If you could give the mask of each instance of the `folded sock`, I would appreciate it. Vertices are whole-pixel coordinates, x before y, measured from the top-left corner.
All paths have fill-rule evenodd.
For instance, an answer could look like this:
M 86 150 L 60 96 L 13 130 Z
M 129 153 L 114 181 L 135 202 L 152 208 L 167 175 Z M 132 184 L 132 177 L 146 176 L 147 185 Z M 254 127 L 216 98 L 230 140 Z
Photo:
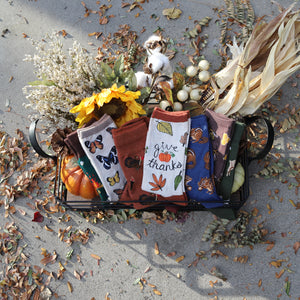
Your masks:
M 117 127 L 116 126 L 111 117 L 105 114 L 102 118 L 91 125 L 77 130 L 80 143 L 85 152 L 98 175 L 104 187 L 110 201 L 118 201 L 124 187 L 126 180 L 119 162 L 116 147 L 113 140 L 111 130 Z
M 140 209 L 155 205 L 156 196 L 141 189 L 141 185 L 143 176 L 143 162 L 145 150 L 145 145 L 149 121 L 149 117 L 140 117 L 127 122 L 117 129 L 112 129 L 112 135 L 117 149 L 119 161 L 127 181 L 120 199 L 121 202 L 127 205 L 132 205 L 135 209 Z
M 169 112 L 156 107 L 151 115 L 146 141 L 144 163 L 144 170 L 142 182 L 142 190 L 159 195 L 163 197 L 183 196 L 185 200 L 186 197 L 184 185 L 184 179 L 186 160 L 187 145 L 190 131 L 190 122 L 189 111 Z
M 75 131 L 71 133 L 64 139 L 64 141 L 69 148 L 76 157 L 79 165 L 83 172 L 89 179 L 92 183 L 96 189 L 98 194 L 99 194 L 101 201 L 106 201 L 107 199 L 107 195 L 102 183 L 100 179 L 85 153 L 80 143 L 78 136 L 77 131 Z
M 226 200 L 230 199 L 234 178 L 234 172 L 238 155 L 240 142 L 244 132 L 245 128 L 245 124 L 236 121 L 234 127 L 233 134 L 229 150 L 225 168 L 224 171 L 223 176 L 218 186 L 217 191 L 218 189 L 218 194 L 222 196 L 224 200 Z
M 223 206 L 223 200 L 217 195 L 214 181 L 213 170 L 214 166 L 212 150 L 208 129 L 207 119 L 205 115 L 200 115 L 191 118 L 191 126 L 187 158 L 185 181 L 185 188 L 189 199 L 199 201 L 205 208 L 214 208 Z
M 208 109 L 205 112 L 208 121 L 208 125 L 212 146 L 214 157 L 214 174 L 215 180 L 219 181 L 223 174 L 224 169 L 226 164 L 227 156 L 231 140 L 234 125 L 235 121 L 222 114 L 213 111 Z

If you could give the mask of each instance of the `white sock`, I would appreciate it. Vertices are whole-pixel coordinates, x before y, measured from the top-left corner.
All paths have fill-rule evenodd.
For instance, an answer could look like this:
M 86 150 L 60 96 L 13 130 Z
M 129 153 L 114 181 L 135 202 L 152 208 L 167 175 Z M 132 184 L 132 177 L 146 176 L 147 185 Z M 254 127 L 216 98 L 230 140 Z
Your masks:
M 116 148 L 112 137 L 111 130 L 117 127 L 112 119 L 109 115 L 104 115 L 102 118 L 91 125 L 87 127 L 78 129 L 78 135 L 81 145 L 98 175 L 105 189 L 109 199 L 109 201 L 118 201 L 126 182 L 126 180 L 118 160 Z
M 166 197 L 181 195 L 185 192 L 184 181 L 187 153 L 187 146 L 189 138 L 190 126 L 190 120 L 189 111 L 168 112 L 156 107 L 151 115 L 146 141 L 144 161 L 144 168 L 142 184 L 142 190 Z

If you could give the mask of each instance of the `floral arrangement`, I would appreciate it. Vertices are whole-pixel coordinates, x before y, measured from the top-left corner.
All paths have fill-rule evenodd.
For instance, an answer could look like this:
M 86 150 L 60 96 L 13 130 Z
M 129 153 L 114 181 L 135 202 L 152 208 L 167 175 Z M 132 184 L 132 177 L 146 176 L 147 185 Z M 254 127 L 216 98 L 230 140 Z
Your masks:
M 23 89 L 29 102 L 25 106 L 39 113 L 33 117 L 44 119 L 59 128 L 69 127 L 73 129 L 80 127 L 92 118 L 98 119 L 105 113 L 110 114 L 119 126 L 131 119 L 145 114 L 150 115 L 155 105 L 167 110 L 202 110 L 208 108 L 227 115 L 245 115 L 252 114 L 279 89 L 286 79 L 300 68 L 300 61 L 297 55 L 298 50 L 297 37 L 299 33 L 299 15 L 292 11 L 292 5 L 268 23 L 262 22 L 257 24 L 245 46 L 239 45 L 233 40 L 232 45 L 228 45 L 232 56 L 225 67 L 213 75 L 209 73 L 210 63 L 205 60 L 187 67 L 185 74 L 174 72 L 166 52 L 168 42 L 160 36 L 152 35 L 143 45 L 142 60 L 144 64 L 143 71 L 134 70 L 127 50 L 115 57 L 105 58 L 102 52 L 100 62 L 90 55 L 75 41 L 68 54 L 64 54 L 62 42 L 54 35 L 49 36 L 49 48 L 43 42 L 34 43 L 38 52 L 33 56 L 27 55 L 25 60 L 33 62 L 36 70 L 37 81 L 31 82 Z

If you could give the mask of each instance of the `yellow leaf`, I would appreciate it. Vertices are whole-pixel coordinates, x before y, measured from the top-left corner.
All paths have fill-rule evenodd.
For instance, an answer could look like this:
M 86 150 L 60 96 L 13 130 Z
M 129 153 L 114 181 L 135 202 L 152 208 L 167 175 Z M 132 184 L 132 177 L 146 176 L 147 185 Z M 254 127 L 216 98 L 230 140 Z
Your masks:
M 160 132 L 168 134 L 172 136 L 173 136 L 172 125 L 170 123 L 166 122 L 158 122 L 157 126 L 157 130 Z
M 162 13 L 163 13 L 163 15 L 167 17 L 169 19 L 175 19 L 179 18 L 182 12 L 180 9 L 174 7 L 172 8 L 164 9 Z
M 155 242 L 155 254 L 158 255 L 160 254 L 159 247 L 158 248 L 158 244 L 159 243 Z
M 183 254 L 182 256 L 181 256 L 177 258 L 176 259 L 177 264 L 178 263 L 182 261 L 185 257 Z
M 258 283 L 258 287 L 261 287 L 262 283 L 262 279 L 260 279 Z
M 70 292 L 71 294 L 73 292 L 73 288 L 70 282 L 68 280 L 67 285 Z
M 153 291 L 156 295 L 160 295 L 161 297 L 162 294 L 159 290 L 155 289 L 153 289 Z
M 101 257 L 97 255 L 93 254 L 91 254 L 91 257 L 97 260 L 101 260 Z
M 53 229 L 49 228 L 46 224 L 44 228 L 48 231 L 51 232 L 53 232 Z

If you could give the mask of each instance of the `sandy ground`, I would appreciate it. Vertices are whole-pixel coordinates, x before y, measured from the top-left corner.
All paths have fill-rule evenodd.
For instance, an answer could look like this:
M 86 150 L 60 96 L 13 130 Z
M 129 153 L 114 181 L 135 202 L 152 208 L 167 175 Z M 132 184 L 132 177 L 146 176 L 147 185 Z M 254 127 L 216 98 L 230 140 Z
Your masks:
M 32 223 L 33 211 L 26 203 L 35 201 L 25 197 L 18 198 L 14 207 L 23 209 L 26 213 L 25 217 L 18 211 L 8 219 L 4 219 L 4 207 L 1 208 L 1 226 L 13 219 L 24 236 L 24 242 L 28 244 L 25 250 L 31 265 L 41 266 L 41 247 L 51 252 L 56 251 L 58 257 L 55 263 L 45 267 L 48 271 L 58 272 L 58 262 L 65 264 L 66 271 L 62 280 L 52 280 L 48 288 L 62 299 L 105 299 L 107 294 L 112 299 L 223 299 L 300 299 L 299 251 L 296 255 L 293 246 L 295 242 L 300 241 L 299 222 L 299 213 L 289 200 L 300 202 L 294 188 L 276 178 L 269 178 L 251 176 L 250 185 L 252 193 L 243 209 L 250 211 L 254 208 L 258 209 L 258 222 L 265 221 L 265 227 L 270 231 L 265 240 L 273 241 L 275 246 L 267 252 L 269 244 L 256 244 L 252 250 L 248 247 L 233 249 L 220 249 L 229 257 L 210 257 L 206 260 L 200 260 L 197 266 L 188 267 L 195 259 L 195 252 L 209 249 L 209 243 L 202 242 L 201 238 L 206 227 L 214 218 L 210 212 L 192 212 L 183 224 L 174 221 L 159 225 L 154 221 L 147 225 L 141 220 L 131 220 L 121 224 L 110 223 L 100 224 L 91 224 L 74 212 L 68 210 L 71 220 L 67 223 L 59 223 L 60 213 L 45 217 L 43 223 Z M 224 1 L 213 0 L 161 1 L 150 0 L 142 5 L 143 11 L 137 8 L 129 13 L 126 8 L 121 8 L 122 0 L 101 1 L 101 4 L 113 4 L 108 13 L 116 15 L 105 25 L 99 25 L 97 15 L 91 15 L 84 19 L 85 11 L 79 0 L 66 0 L 56 1 L 0 0 L 0 32 L 8 31 L 0 37 L 0 111 L 1 129 L 14 137 L 16 129 L 20 129 L 27 135 L 30 122 L 27 117 L 29 113 L 22 105 L 26 100 L 21 89 L 30 81 L 35 80 L 32 64 L 23 61 L 25 54 L 33 54 L 35 50 L 32 46 L 29 38 L 40 40 L 48 33 L 64 30 L 69 34 L 64 40 L 67 47 L 76 39 L 89 50 L 96 53 L 101 41 L 87 35 L 92 32 L 102 31 L 104 35 L 115 32 L 121 24 L 130 24 L 134 31 L 147 30 L 139 36 L 141 41 L 145 40 L 158 26 L 164 29 L 164 35 L 180 41 L 186 28 L 193 28 L 193 21 L 208 16 L 214 17 L 207 29 L 209 41 L 205 54 L 215 67 L 219 64 L 219 59 L 212 50 L 218 48 L 219 29 L 216 25 L 217 16 L 213 9 L 224 7 Z M 299 128 L 276 135 L 273 153 L 280 153 L 283 157 L 298 160 L 300 155 Z M 60 228 L 65 228 L 70 225 L 75 229 L 85 230 L 89 228 L 94 232 L 86 245 L 76 242 L 69 246 L 58 239 L 57 234 Z M 271 102 L 282 107 L 288 103 L 299 108 L 297 96 L 299 90 L 293 83 L 300 84 L 299 79 L 295 76 L 287 81 L 282 88 L 281 101 L 275 95 Z M 278 14 L 277 6 L 268 1 L 252 0 L 256 15 L 268 18 Z M 172 7 L 177 3 L 183 13 L 178 20 L 168 21 L 162 14 L 162 8 Z M 148 284 L 141 290 L 136 280 L 142 276 L 163 294 L 159 297 Z M 215 267 L 228 278 L 226 282 L 216 278 L 208 271 Z M 256 174 L 263 167 L 255 162 L 250 165 L 250 174 Z M 235 256 L 249 256 L 247 263 L 243 264 L 233 261 Z M 100 7 L 95 1 L 85 0 L 86 5 L 92 9 Z M 79 281 L 73 274 L 75 269 L 78 273 L 85 271 L 83 278 Z M 277 260 L 282 260 L 281 267 L 277 268 L 269 264 Z M 154 246 L 157 241 L 161 255 L 155 255 Z M 74 249 L 72 258 L 68 261 L 65 254 Z M 99 264 L 90 254 L 98 255 L 102 258 Z M 186 256 L 183 261 L 177 263 L 175 259 L 182 255 Z M 68 291 L 67 282 L 73 285 L 73 294 Z M 292 1 L 279 1 L 286 8 Z M 171 258 L 166 255 L 175 250 L 177 255 Z M 284 269 L 284 274 L 278 279 L 275 275 Z M 149 17 L 153 14 L 160 17 L 158 21 Z M 285 287 L 290 282 L 289 298 Z M 45 225 L 53 229 L 53 233 L 44 229 Z M 75 259 L 78 254 L 81 258 L 81 264 Z M 283 178 L 293 181 L 286 173 Z M 180 53 L 176 57 L 177 61 L 181 60 Z M 141 233 L 141 240 L 137 237 L 136 233 Z M 4 272 L 3 260 L 0 272 Z M 143 234 L 145 227 L 149 236 Z M 143 272 L 150 267 L 150 272 Z

